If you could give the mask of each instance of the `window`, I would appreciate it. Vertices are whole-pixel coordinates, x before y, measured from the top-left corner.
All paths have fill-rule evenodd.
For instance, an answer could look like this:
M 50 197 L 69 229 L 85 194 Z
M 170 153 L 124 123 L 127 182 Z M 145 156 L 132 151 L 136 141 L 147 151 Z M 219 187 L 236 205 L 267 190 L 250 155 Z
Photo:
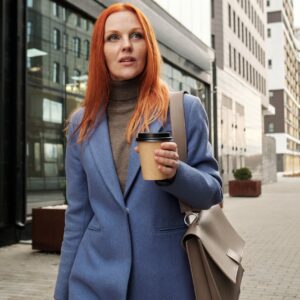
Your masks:
M 244 79 L 245 77 L 245 60 L 243 56 L 242 61 L 242 75 Z
M 64 66 L 63 69 L 62 84 L 65 85 L 68 83 L 68 67 L 66 66 Z
M 248 0 L 248 16 L 250 20 L 251 15 L 249 14 L 251 13 L 250 8 L 250 1 Z
M 231 44 L 229 44 L 229 66 L 231 69 L 232 65 L 232 59 L 231 48 Z
M 76 26 L 79 27 L 81 26 L 81 19 L 79 15 L 77 15 L 76 18 Z
M 242 41 L 244 44 L 244 25 L 243 21 L 241 26 L 242 36 Z
M 66 15 L 67 17 L 66 13 L 66 9 L 64 8 L 62 8 L 62 15 L 63 21 L 66 21 Z
M 236 31 L 236 18 L 235 11 L 233 11 L 233 28 L 234 34 Z
M 57 3 L 53 2 L 52 3 L 52 10 L 53 16 L 59 17 L 59 7 Z
M 236 71 L 236 50 L 234 47 L 234 71 Z
M 89 58 L 90 43 L 88 40 L 85 40 L 84 43 L 84 51 L 85 59 L 88 60 Z
M 267 37 L 271 37 L 271 28 L 268 28 L 267 31 Z
M 272 60 L 270 58 L 268 61 L 268 68 L 271 69 L 272 67 Z
M 33 0 L 27 0 L 27 7 L 28 7 L 32 8 L 33 6 Z
M 33 25 L 32 27 L 32 22 L 28 21 L 27 24 L 27 43 L 31 42 L 32 38 L 32 31 Z
M 272 122 L 268 124 L 268 131 L 269 133 L 273 133 L 274 131 L 274 122 L 273 124 Z
M 27 55 L 27 67 L 29 70 L 32 66 L 32 64 L 31 57 L 28 57 Z
M 238 54 L 238 71 L 240 75 L 241 73 L 241 56 L 239 52 Z
M 56 83 L 59 83 L 59 67 L 60 67 L 58 62 L 54 62 L 53 65 L 53 76 L 52 81 Z
M 238 16 L 238 36 L 240 39 L 240 19 Z
M 87 19 L 82 18 L 82 25 L 83 29 L 85 29 L 86 31 L 87 25 L 87 21 L 88 23 Z
M 213 49 L 215 49 L 215 35 L 212 34 L 211 37 L 211 44 Z
M 62 123 L 62 104 L 58 102 L 44 98 L 43 101 L 43 121 L 45 121 L 60 124 Z
M 214 0 L 211 0 L 211 18 L 214 18 Z
M 74 37 L 73 40 L 73 50 L 75 54 L 78 58 L 80 57 L 80 53 L 81 49 L 80 49 L 81 47 L 80 43 L 81 43 L 80 39 L 78 37 Z
M 60 50 L 60 31 L 58 29 L 54 29 L 53 32 L 53 43 L 54 49 L 58 50 L 59 48 Z
M 228 24 L 231 29 L 231 7 L 228 3 Z
M 65 33 L 63 35 L 63 52 L 68 52 L 68 35 L 69 34 Z
M 269 8 L 270 4 L 270 1 L 268 0 L 267 1 L 267 5 Z
M 249 48 L 250 52 L 252 47 L 251 46 L 251 33 L 249 31 Z

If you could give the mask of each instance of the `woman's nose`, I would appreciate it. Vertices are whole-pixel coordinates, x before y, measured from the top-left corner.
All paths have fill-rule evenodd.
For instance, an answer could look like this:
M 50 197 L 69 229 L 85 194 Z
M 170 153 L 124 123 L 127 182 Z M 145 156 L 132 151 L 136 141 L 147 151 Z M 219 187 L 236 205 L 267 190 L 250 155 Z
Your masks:
M 127 38 L 123 38 L 122 43 L 122 51 L 131 51 L 132 49 L 132 45 L 130 40 L 129 37 L 125 37 Z

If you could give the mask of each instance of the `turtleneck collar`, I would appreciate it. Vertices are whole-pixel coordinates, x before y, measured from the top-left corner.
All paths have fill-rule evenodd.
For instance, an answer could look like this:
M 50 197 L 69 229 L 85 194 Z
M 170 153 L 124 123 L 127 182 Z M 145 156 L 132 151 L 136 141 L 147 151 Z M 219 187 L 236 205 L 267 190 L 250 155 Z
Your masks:
M 123 101 L 130 100 L 134 98 L 135 100 L 138 96 L 138 92 L 140 83 L 140 78 L 139 76 L 129 80 L 120 81 L 116 81 L 112 80 L 111 83 L 110 97 L 110 101 Z

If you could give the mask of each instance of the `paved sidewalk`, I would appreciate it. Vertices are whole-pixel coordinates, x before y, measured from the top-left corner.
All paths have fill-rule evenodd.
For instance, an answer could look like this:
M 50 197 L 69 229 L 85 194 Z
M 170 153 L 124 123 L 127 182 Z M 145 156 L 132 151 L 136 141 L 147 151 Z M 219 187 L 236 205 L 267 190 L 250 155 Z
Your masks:
M 240 300 L 285 300 L 300 299 L 300 178 L 280 178 L 278 183 L 263 186 L 263 195 L 258 198 L 226 198 L 225 211 L 231 221 L 247 242 L 243 261 L 245 268 L 245 272 Z M 32 250 L 30 244 L 19 244 L 0 248 L 0 300 L 45 300 L 52 299 L 53 290 L 59 258 L 57 254 L 47 254 Z M 167 299 L 171 300 L 186 300 L 184 299 Z M 165 299 L 152 299 L 156 300 L 167 300 Z

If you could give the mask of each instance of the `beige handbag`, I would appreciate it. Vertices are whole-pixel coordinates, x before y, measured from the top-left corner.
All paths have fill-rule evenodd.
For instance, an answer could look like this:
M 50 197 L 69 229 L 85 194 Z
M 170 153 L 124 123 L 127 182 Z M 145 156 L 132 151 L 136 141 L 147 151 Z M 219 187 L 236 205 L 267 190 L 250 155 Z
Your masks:
M 235 300 L 239 298 L 241 281 L 244 271 L 241 262 L 245 243 L 228 221 L 220 206 L 216 205 L 207 210 L 196 211 L 192 209 L 184 203 L 180 201 L 181 212 L 185 213 L 185 221 L 188 227 L 182 241 L 187 253 L 193 282 L 195 294 L 197 300 Z M 177 143 L 179 155 L 181 160 L 185 161 L 187 157 L 186 144 L 186 137 L 183 102 L 183 92 L 172 92 L 170 95 L 170 110 L 173 139 Z

